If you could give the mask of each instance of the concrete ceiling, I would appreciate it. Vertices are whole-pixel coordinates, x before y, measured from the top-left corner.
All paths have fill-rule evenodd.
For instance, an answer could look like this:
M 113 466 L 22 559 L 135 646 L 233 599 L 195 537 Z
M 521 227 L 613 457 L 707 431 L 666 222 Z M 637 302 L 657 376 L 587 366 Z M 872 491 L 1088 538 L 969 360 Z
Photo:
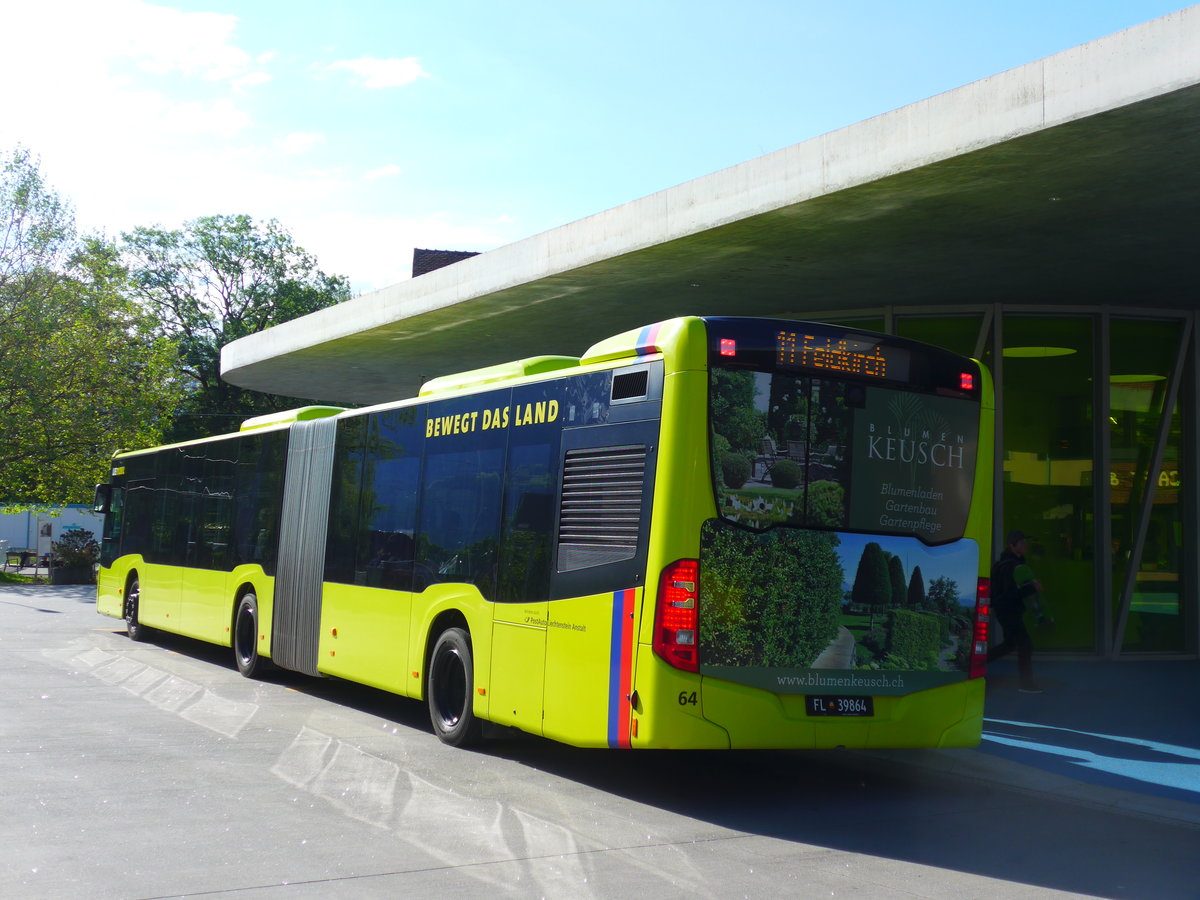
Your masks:
M 1176 308 L 1200 307 L 1200 7 L 1195 7 L 716 173 L 237 341 L 222 351 L 223 377 L 237 385 L 292 396 L 356 404 L 410 397 L 430 377 L 529 356 L 579 353 L 603 337 L 675 315 L 712 314 L 811 317 L 868 309 L 1008 303 Z

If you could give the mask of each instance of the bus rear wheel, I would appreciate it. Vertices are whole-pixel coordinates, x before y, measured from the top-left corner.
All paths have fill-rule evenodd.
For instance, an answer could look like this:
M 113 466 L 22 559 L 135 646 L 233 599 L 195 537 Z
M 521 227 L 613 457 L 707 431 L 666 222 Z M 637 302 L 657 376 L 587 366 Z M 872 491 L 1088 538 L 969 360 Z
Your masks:
M 469 635 L 465 630 L 456 627 L 447 629 L 438 637 L 431 654 L 428 674 L 427 693 L 431 720 L 435 734 L 444 743 L 458 747 L 463 747 L 479 742 L 482 731 L 481 722 L 475 716 L 472 709 L 473 659 Z
M 123 617 L 127 627 L 127 635 L 132 641 L 142 642 L 148 640 L 151 632 L 150 628 L 140 623 L 139 619 L 140 585 L 138 579 L 134 578 L 129 583 L 126 590 L 123 603 Z
M 256 678 L 263 674 L 268 664 L 258 651 L 259 617 L 256 594 L 248 592 L 240 598 L 234 618 L 233 637 L 233 646 L 236 664 L 240 673 L 247 678 Z

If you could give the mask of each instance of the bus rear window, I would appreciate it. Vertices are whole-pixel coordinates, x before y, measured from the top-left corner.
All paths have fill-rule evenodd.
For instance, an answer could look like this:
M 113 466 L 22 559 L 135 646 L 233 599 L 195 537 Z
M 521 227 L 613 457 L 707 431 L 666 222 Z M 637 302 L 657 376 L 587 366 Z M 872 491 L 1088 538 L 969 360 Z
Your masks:
M 718 512 L 722 519 L 759 531 L 785 525 L 915 536 L 931 545 L 962 538 L 970 507 L 977 454 L 979 406 L 978 400 L 938 395 L 860 380 L 722 366 L 714 359 L 710 388 L 711 443 Z

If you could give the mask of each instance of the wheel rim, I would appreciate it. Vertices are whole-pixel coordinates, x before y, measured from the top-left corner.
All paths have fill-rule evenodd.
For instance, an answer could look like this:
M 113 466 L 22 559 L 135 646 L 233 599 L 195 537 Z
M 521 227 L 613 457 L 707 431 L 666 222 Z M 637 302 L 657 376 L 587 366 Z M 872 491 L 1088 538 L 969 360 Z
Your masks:
M 140 591 L 136 581 L 130 588 L 126 595 L 124 605 L 124 618 L 128 627 L 137 627 L 137 608 Z
M 436 713 L 445 730 L 450 730 L 457 726 L 462 718 L 466 702 L 466 677 L 465 666 L 457 649 L 450 648 L 443 651 L 439 656 L 433 674 L 433 696 Z
M 239 612 L 235 636 L 236 649 L 239 661 L 244 665 L 248 665 L 253 661 L 256 645 L 255 634 L 256 630 L 255 617 L 248 607 L 243 607 Z

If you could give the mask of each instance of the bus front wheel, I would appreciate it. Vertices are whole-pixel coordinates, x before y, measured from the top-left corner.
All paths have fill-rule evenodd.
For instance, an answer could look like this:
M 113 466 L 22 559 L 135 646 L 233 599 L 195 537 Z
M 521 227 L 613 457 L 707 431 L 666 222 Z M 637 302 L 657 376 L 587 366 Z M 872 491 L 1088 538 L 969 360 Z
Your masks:
M 233 638 L 233 646 L 236 664 L 240 673 L 247 678 L 256 678 L 266 670 L 267 662 L 258 652 L 259 617 L 256 594 L 249 592 L 241 596 L 234 619 Z
M 437 639 L 430 658 L 427 689 L 429 709 L 434 732 L 441 741 L 452 746 L 461 747 L 478 742 L 482 733 L 481 724 L 472 711 L 473 661 L 469 634 L 462 629 L 456 627 L 445 630 Z
M 148 626 L 141 624 L 139 620 L 140 586 L 138 579 L 134 577 L 127 586 L 123 603 L 123 617 L 127 627 L 127 635 L 132 641 L 142 642 L 149 639 L 151 630 Z

